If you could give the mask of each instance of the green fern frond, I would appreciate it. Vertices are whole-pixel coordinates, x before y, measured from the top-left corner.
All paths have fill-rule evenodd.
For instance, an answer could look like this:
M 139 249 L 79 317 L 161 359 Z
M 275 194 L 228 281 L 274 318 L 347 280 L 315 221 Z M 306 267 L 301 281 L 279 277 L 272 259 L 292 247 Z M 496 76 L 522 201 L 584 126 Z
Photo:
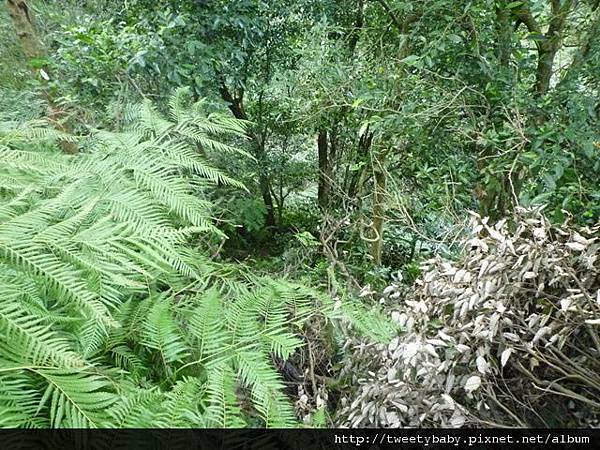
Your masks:
M 120 401 L 114 403 L 107 411 L 104 427 L 117 428 L 146 428 L 150 427 L 154 428 L 158 427 L 157 420 L 157 405 L 160 405 L 164 399 L 164 394 L 157 389 L 144 389 L 126 384 L 119 387 L 121 390 L 119 393 Z
M 208 373 L 208 379 L 206 384 L 207 398 L 206 420 L 208 426 L 218 428 L 241 428 L 247 425 L 237 399 L 236 394 L 238 387 L 235 374 L 232 368 L 227 364 L 218 364 L 211 367 Z
M 204 388 L 202 383 L 196 378 L 184 378 L 176 383 L 169 392 L 165 393 L 165 399 L 160 406 L 161 412 L 156 419 L 157 426 L 167 428 L 188 428 L 207 427 L 206 421 L 201 412 L 200 401 L 203 395 Z
M 60 131 L 49 125 L 47 121 L 40 119 L 28 120 L 30 121 L 20 122 L 13 121 L 11 122 L 0 122 L 0 144 L 20 142 L 41 141 L 56 142 L 57 140 L 75 142 L 77 137 Z
M 199 361 L 207 361 L 211 364 L 222 364 L 223 361 L 219 361 L 217 356 L 228 356 L 227 348 L 231 343 L 231 337 L 222 320 L 224 315 L 222 304 L 222 300 L 219 295 L 215 290 L 210 290 L 200 297 L 195 299 L 199 304 L 194 310 L 189 320 L 191 333 L 197 339 L 198 345 L 197 353 Z
M 84 359 L 75 353 L 71 347 L 71 343 L 52 329 L 51 325 L 46 324 L 43 317 L 37 317 L 24 313 L 18 301 L 18 295 L 12 298 L 4 292 L 0 306 L 0 326 L 4 333 L 3 338 L 0 342 L 0 353 L 2 357 L 25 365 L 30 364 L 36 366 L 56 365 L 58 367 L 81 367 L 85 365 Z
M 235 357 L 236 366 L 243 383 L 251 389 L 251 396 L 253 405 L 256 409 L 265 423 L 266 427 L 282 428 L 295 426 L 296 421 L 293 409 L 289 401 L 285 396 L 282 391 L 284 387 L 281 377 L 268 361 L 255 352 L 247 351 L 238 351 Z
M 143 329 L 142 333 L 143 345 L 154 350 L 158 351 L 165 364 L 183 360 L 189 354 L 188 349 L 171 314 L 168 300 L 159 298 L 150 309 L 146 318 L 143 324 Z
M 44 419 L 36 416 L 41 394 L 35 387 L 31 380 L 24 376 L 22 372 L 13 374 L 0 373 L 0 428 L 19 428 L 42 427 L 46 425 Z M 8 364 L 4 364 L 0 359 L 0 367 L 4 368 Z
M 303 345 L 300 332 L 310 320 L 337 321 L 351 320 L 367 332 L 383 338 L 386 327 L 349 304 L 336 311 L 332 300 L 306 286 L 257 276 L 241 264 L 217 264 L 203 248 L 203 241 L 224 235 L 215 227 L 208 189 L 221 185 L 243 189 L 243 185 L 209 162 L 215 153 L 247 154 L 227 144 L 227 139 L 245 137 L 247 124 L 217 114 L 206 116 L 201 102 L 192 104 L 186 91 L 178 91 L 169 103 L 169 118 L 164 118 L 150 102 L 122 107 L 125 124 L 122 132 L 94 131 L 86 141 L 86 151 L 73 156 L 61 154 L 54 142 L 73 139 L 40 122 L 0 124 L 0 426 L 39 427 L 236 427 L 261 422 L 266 426 L 286 427 L 298 424 L 273 357 L 288 359 Z
M 80 372 L 65 371 L 64 369 L 46 369 L 35 371 L 39 376 L 43 378 L 47 385 L 38 406 L 39 410 L 43 409 L 48 411 L 51 428 L 95 428 L 101 426 L 106 420 L 106 410 L 118 400 L 117 396 L 110 391 L 111 385 L 107 379 L 97 375 Z

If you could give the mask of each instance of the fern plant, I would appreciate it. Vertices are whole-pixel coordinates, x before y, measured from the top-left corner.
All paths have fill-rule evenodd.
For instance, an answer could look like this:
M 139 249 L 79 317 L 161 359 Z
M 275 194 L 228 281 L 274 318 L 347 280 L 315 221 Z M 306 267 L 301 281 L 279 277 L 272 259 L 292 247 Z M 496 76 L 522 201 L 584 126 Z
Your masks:
M 61 153 L 53 142 L 70 138 L 39 122 L 0 124 L 0 381 L 0 427 L 235 427 L 253 425 L 284 427 L 296 425 L 293 407 L 284 393 L 282 380 L 272 361 L 272 354 L 285 361 L 302 345 L 298 332 L 315 315 L 336 321 L 342 316 L 359 319 L 361 315 L 350 308 L 335 309 L 331 300 L 310 289 L 287 281 L 256 277 L 242 267 L 215 264 L 203 253 L 203 240 L 220 233 L 211 220 L 213 206 L 204 196 L 209 185 L 244 186 L 208 163 L 214 151 L 248 156 L 223 142 L 223 137 L 243 134 L 245 124 L 220 115 L 204 115 L 201 102 L 187 106 L 185 92 L 178 92 L 169 102 L 169 118 L 163 117 L 149 102 L 126 108 L 126 126 L 119 132 L 96 130 L 80 142 L 81 153 L 72 157 Z M 374 321 L 369 330 L 378 337 L 388 333 L 387 324 Z

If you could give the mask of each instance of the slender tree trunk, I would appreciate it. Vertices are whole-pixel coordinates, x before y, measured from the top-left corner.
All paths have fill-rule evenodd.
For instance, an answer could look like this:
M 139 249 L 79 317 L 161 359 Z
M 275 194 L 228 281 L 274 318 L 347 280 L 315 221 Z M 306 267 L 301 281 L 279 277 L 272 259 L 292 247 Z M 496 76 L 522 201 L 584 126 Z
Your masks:
M 509 68 L 511 54 L 512 52 L 512 44 L 513 28 L 511 20 L 511 10 L 507 7 L 508 1 L 502 0 L 497 3 L 496 10 L 496 14 L 498 21 L 497 25 L 498 29 L 498 57 L 501 67 L 505 69 Z
M 318 160 L 319 173 L 318 180 L 318 203 L 320 208 L 324 209 L 328 206 L 331 184 L 331 166 L 329 161 L 327 131 L 324 129 L 320 129 L 317 138 Z
M 365 163 L 368 159 L 368 154 L 372 143 L 373 133 L 367 129 L 362 135 L 359 140 L 357 149 L 358 151 L 358 162 Z M 363 168 L 359 168 L 354 174 L 349 184 L 347 195 L 353 200 L 358 194 L 360 184 L 364 177 L 363 175 L 366 170 Z
M 349 49 L 351 54 L 354 54 L 359 38 L 359 34 L 364 25 L 364 0 L 357 0 L 357 7 L 355 19 L 354 28 L 351 33 L 349 41 Z
M 387 178 L 385 168 L 385 163 L 387 152 L 383 152 L 373 156 L 375 159 L 373 168 L 374 174 L 373 211 L 372 209 L 373 231 L 373 239 L 371 243 L 371 255 L 375 265 L 381 265 L 382 259 L 383 235 L 385 220 L 385 206 L 386 184 Z
M 265 207 L 266 211 L 265 218 L 265 225 L 268 227 L 275 227 L 276 225 L 274 202 L 271 193 L 271 184 L 268 175 L 265 170 L 265 156 L 266 156 L 264 139 L 261 139 L 254 131 L 249 130 L 247 134 L 254 146 L 254 153 L 259 165 L 258 176 L 258 184 Z M 223 80 L 221 80 L 219 91 L 223 100 L 227 103 L 234 117 L 241 120 L 248 120 L 242 100 L 243 94 L 236 96 L 232 94 Z
M 279 191 L 279 195 L 274 195 L 277 205 L 277 220 L 280 227 L 283 222 L 283 211 L 284 207 L 285 197 L 283 193 L 283 188 L 284 182 L 282 178 L 282 176 L 280 176 L 278 189 Z
M 259 166 L 258 174 L 259 180 L 259 186 L 266 210 L 265 223 L 266 227 L 271 228 L 276 227 L 277 224 L 275 216 L 275 209 L 272 195 L 271 194 L 271 181 L 266 170 L 266 156 L 264 140 L 260 140 L 254 134 L 256 145 L 257 145 L 256 156 Z
M 549 43 L 546 45 L 542 45 L 538 57 L 538 62 L 536 72 L 535 92 L 540 96 L 544 95 L 549 91 L 550 83 L 553 73 L 554 61 L 558 48 L 558 46 L 553 43 Z
M 324 126 L 319 130 L 317 141 L 319 171 L 318 188 L 318 204 L 321 209 L 325 208 L 333 202 L 338 200 L 334 194 L 332 197 L 332 186 L 336 178 L 336 168 L 337 170 L 336 158 L 340 155 L 336 155 L 337 149 L 335 137 L 335 130 L 338 125 L 342 124 L 349 110 L 346 106 L 341 107 L 337 116 L 330 119 L 329 129 Z M 363 31 L 365 20 L 364 13 L 366 0 L 356 0 L 356 7 L 353 25 L 346 35 L 348 56 L 351 60 L 354 56 L 362 29 Z M 341 153 L 344 148 L 340 148 Z
M 501 0 L 496 3 L 496 11 L 498 31 L 498 58 L 502 68 L 509 69 L 513 34 L 521 24 L 525 25 L 531 36 L 535 38 L 535 42 L 537 49 L 537 63 L 535 81 L 531 91 L 533 98 L 540 98 L 549 92 L 554 69 L 555 58 L 562 45 L 562 35 L 566 25 L 566 20 L 576 4 L 576 0 L 550 0 L 551 16 L 545 33 L 544 27 L 534 15 L 531 10 L 529 1 L 525 1 L 517 7 L 509 8 L 510 0 Z M 503 215 L 519 195 L 520 183 L 518 179 L 509 179 L 508 176 L 496 176 L 496 183 L 485 185 L 478 185 L 475 190 L 475 194 L 479 201 L 480 210 L 482 214 L 495 218 Z M 527 120 L 533 127 L 538 128 L 549 118 L 548 111 L 541 108 L 533 109 Z M 487 152 L 483 152 L 477 163 L 480 174 L 485 170 L 491 155 Z M 504 120 L 504 112 L 493 112 L 491 116 L 499 127 Z
M 262 173 L 259 173 L 259 186 L 263 200 L 266 210 L 265 225 L 268 227 L 275 227 L 276 223 L 274 209 L 274 205 L 270 190 L 270 184 L 267 176 Z
M 538 54 L 538 59 L 534 91 L 537 96 L 541 96 L 547 93 L 549 89 L 553 71 L 555 57 L 562 44 L 562 34 L 564 30 L 567 18 L 576 3 L 576 0 L 550 0 L 551 10 L 551 18 L 549 23 L 547 32 L 543 33 L 542 28 L 538 21 L 533 15 L 527 2 L 516 11 L 517 25 L 521 23 L 525 24 L 529 32 L 535 35 Z
M 45 48 L 39 39 L 32 21 L 31 12 L 25 0 L 7 0 L 7 5 L 9 13 L 23 52 L 29 63 L 33 59 L 43 59 L 46 55 Z M 55 105 L 51 96 L 45 87 L 42 92 L 48 104 L 48 118 L 57 130 L 66 133 L 71 131 L 64 122 L 64 113 L 60 108 Z M 73 141 L 60 140 L 59 144 L 65 153 L 74 154 L 78 151 L 77 145 Z M 49 71 L 47 67 L 43 67 L 38 74 L 37 68 L 34 72 L 36 76 L 43 75 L 42 79 L 45 85 Z
M 512 42 L 514 30 L 512 10 L 508 7 L 510 0 L 499 0 L 496 4 L 496 38 L 497 43 L 496 52 L 501 68 L 507 76 L 510 72 L 510 59 L 512 52 Z M 480 180 L 474 188 L 473 193 L 478 202 L 480 213 L 485 216 L 495 217 L 505 215 L 500 199 L 503 194 L 504 175 L 499 175 L 496 183 L 486 183 Z M 482 179 L 493 152 L 493 148 L 480 149 L 475 143 L 473 153 L 478 155 L 476 165 L 477 171 Z M 502 101 L 490 100 L 491 109 L 490 118 L 492 126 L 501 126 L 505 119 L 503 109 L 504 105 Z

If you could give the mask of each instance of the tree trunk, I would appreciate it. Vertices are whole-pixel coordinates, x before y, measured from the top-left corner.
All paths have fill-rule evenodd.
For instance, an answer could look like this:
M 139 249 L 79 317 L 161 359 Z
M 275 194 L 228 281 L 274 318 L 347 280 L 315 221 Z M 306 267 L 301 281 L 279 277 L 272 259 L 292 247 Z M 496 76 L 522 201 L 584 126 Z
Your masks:
M 373 239 L 371 243 L 371 255 L 375 265 L 381 265 L 382 260 L 383 234 L 385 219 L 385 203 L 386 181 L 386 174 L 385 167 L 386 153 L 375 155 L 374 168 L 373 167 L 374 175 L 373 210 L 372 209 L 373 225 Z
M 38 58 L 43 56 L 43 47 L 35 32 L 27 3 L 23 0 L 7 0 L 8 11 L 11 18 L 25 56 L 29 59 Z
M 258 183 L 262 198 L 266 209 L 265 220 L 265 225 L 270 228 L 276 226 L 275 211 L 274 204 L 271 193 L 269 178 L 265 170 L 265 151 L 264 140 L 259 138 L 253 130 L 248 130 L 247 135 L 255 147 L 255 156 L 259 165 L 258 169 Z M 219 91 L 223 100 L 227 103 L 229 108 L 234 116 L 238 119 L 248 121 L 241 97 L 234 97 L 223 80 L 221 80 Z
M 508 1 L 504 0 L 497 3 L 496 14 L 498 21 L 497 25 L 498 29 L 498 57 L 501 67 L 508 70 L 510 63 L 510 58 L 512 51 L 512 43 L 513 29 L 511 21 L 511 10 L 507 6 Z
M 44 47 L 38 37 L 32 22 L 30 10 L 25 0 L 7 0 L 7 7 L 24 54 L 28 60 L 28 65 L 32 59 L 42 59 L 46 56 Z M 48 104 L 48 120 L 53 123 L 56 129 L 65 133 L 70 133 L 69 129 L 64 122 L 64 112 L 55 105 L 47 89 L 43 88 L 43 94 Z M 65 153 L 74 154 L 78 151 L 77 145 L 73 142 L 65 140 L 60 140 L 59 144 Z M 45 67 L 40 70 L 40 74 L 34 69 L 36 76 L 40 75 L 42 70 L 46 73 L 46 77 L 42 76 L 45 84 L 49 70 Z
M 320 208 L 324 209 L 328 206 L 331 184 L 331 167 L 328 152 L 328 146 L 327 131 L 324 129 L 320 129 L 318 135 L 317 141 L 319 174 L 318 177 L 318 203 Z
M 331 195 L 332 187 L 338 166 L 336 162 L 337 155 L 336 134 L 336 129 L 338 125 L 342 124 L 349 110 L 348 106 L 342 106 L 338 114 L 330 119 L 329 130 L 325 125 L 320 129 L 317 138 L 318 160 L 319 171 L 318 184 L 318 204 L 321 209 L 325 208 L 333 202 L 339 200 L 335 195 Z M 346 37 L 348 45 L 348 58 L 353 59 L 365 22 L 365 0 L 356 0 L 356 8 L 354 22 Z
M 562 3 L 558 0 L 551 0 L 551 17 L 547 32 L 543 34 L 541 26 L 530 10 L 528 2 L 526 3 L 516 12 L 517 24 L 524 23 L 529 32 L 535 35 L 538 54 L 538 62 L 536 72 L 536 78 L 534 91 L 537 96 L 542 96 L 548 92 L 553 71 L 554 61 L 556 55 L 562 44 L 562 33 L 565 27 L 567 18 L 573 7 L 575 0 L 566 0 Z
M 360 31 L 361 31 L 364 25 L 364 0 L 357 0 L 357 9 L 355 19 L 354 28 L 351 33 L 349 41 L 349 46 L 350 54 L 353 55 L 355 51 L 359 38 Z
M 368 129 L 360 136 L 357 148 L 358 162 L 360 163 L 364 163 L 368 160 L 368 155 L 373 139 L 373 133 Z M 357 197 L 361 182 L 364 178 L 365 169 L 362 167 L 355 171 L 350 181 L 347 192 L 347 196 L 352 199 Z
M 267 175 L 266 177 L 263 173 L 259 173 L 259 186 L 263 200 L 266 209 L 265 224 L 268 227 L 275 227 L 276 223 L 274 211 L 274 205 L 270 190 L 270 185 Z
M 553 73 L 554 60 L 558 47 L 551 43 L 550 44 L 541 46 L 538 57 L 538 62 L 536 72 L 536 76 L 535 91 L 537 95 L 542 96 L 548 92 L 550 85 L 550 83 Z

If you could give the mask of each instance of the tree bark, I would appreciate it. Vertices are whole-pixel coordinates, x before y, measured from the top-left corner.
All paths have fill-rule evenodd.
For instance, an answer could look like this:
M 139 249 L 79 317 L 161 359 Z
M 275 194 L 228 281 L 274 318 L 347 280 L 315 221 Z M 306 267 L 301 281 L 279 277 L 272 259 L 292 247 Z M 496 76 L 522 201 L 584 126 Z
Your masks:
M 27 3 L 23 0 L 7 0 L 8 10 L 25 56 L 30 59 L 41 57 L 43 54 L 43 47 L 35 32 Z
M 498 21 L 497 25 L 498 29 L 498 57 L 501 67 L 508 70 L 510 63 L 510 59 L 512 51 L 512 41 L 513 29 L 511 21 L 511 12 L 507 5 L 507 0 L 501 0 L 496 7 L 496 14 Z
M 407 34 L 409 27 L 412 23 L 418 21 L 422 14 L 421 10 L 408 15 L 403 19 L 405 20 L 400 20 L 386 0 L 376 0 L 382 7 L 385 11 L 395 27 L 396 27 L 401 34 Z
M 529 32 L 534 35 L 538 53 L 538 61 L 536 71 L 536 78 L 534 91 L 538 96 L 542 96 L 548 92 L 553 73 L 554 61 L 556 55 L 562 44 L 562 33 L 565 27 L 566 20 L 574 4 L 574 0 L 565 0 L 562 4 L 560 0 L 550 0 L 552 17 L 549 24 L 547 33 L 543 33 L 540 25 L 531 12 L 527 3 L 518 10 L 516 14 L 518 20 L 517 24 L 522 23 L 526 26 Z
M 358 157 L 359 163 L 366 163 L 368 159 L 368 155 L 373 139 L 373 133 L 368 129 L 360 136 L 357 149 L 358 149 Z M 350 181 L 347 192 L 347 196 L 352 199 L 357 197 L 360 185 L 363 178 L 364 168 L 359 168 L 353 175 Z
M 24 54 L 28 60 L 28 64 L 32 59 L 43 59 L 46 55 L 45 49 L 38 37 L 32 19 L 30 10 L 25 0 L 7 0 L 8 11 Z M 45 87 L 42 92 L 48 104 L 48 119 L 55 127 L 59 132 L 68 133 L 71 131 L 64 122 L 64 113 L 60 108 L 55 105 L 51 96 Z M 74 142 L 60 139 L 59 144 L 65 153 L 73 154 L 77 153 L 78 147 Z M 38 74 L 34 68 L 35 76 L 40 75 L 42 69 L 46 75 L 46 77 L 41 76 L 45 85 L 49 71 L 47 67 L 43 67 Z
M 385 168 L 386 152 L 375 155 L 375 163 L 373 168 L 374 174 L 373 211 L 372 209 L 373 231 L 373 238 L 371 244 L 371 254 L 374 265 L 381 265 L 382 259 L 383 237 L 385 218 L 385 202 L 386 182 L 387 180 Z
M 342 106 L 336 116 L 332 117 L 328 120 L 328 125 L 322 125 L 318 131 L 317 142 L 319 171 L 318 186 L 318 204 L 321 209 L 325 208 L 333 202 L 338 200 L 335 195 L 332 195 L 332 186 L 336 177 L 337 159 L 336 129 L 343 122 L 349 111 L 348 106 Z M 364 12 L 365 8 L 365 0 L 356 0 L 356 8 L 353 25 L 346 35 L 348 47 L 348 57 L 352 59 L 356 51 L 362 29 L 364 28 L 365 20 Z
M 355 19 L 354 28 L 351 33 L 349 41 L 349 45 L 350 55 L 354 54 L 359 38 L 359 34 L 364 25 L 364 0 L 357 0 L 357 10 Z
M 329 159 L 329 154 L 327 134 L 327 129 L 320 129 L 318 133 L 317 141 L 319 174 L 318 175 L 318 203 L 320 208 L 324 209 L 328 206 L 331 186 L 331 167 Z
M 263 200 L 266 209 L 265 222 L 266 227 L 271 228 L 276 226 L 276 222 L 275 217 L 273 200 L 270 191 L 270 184 L 268 179 L 263 173 L 259 173 L 259 186 Z

